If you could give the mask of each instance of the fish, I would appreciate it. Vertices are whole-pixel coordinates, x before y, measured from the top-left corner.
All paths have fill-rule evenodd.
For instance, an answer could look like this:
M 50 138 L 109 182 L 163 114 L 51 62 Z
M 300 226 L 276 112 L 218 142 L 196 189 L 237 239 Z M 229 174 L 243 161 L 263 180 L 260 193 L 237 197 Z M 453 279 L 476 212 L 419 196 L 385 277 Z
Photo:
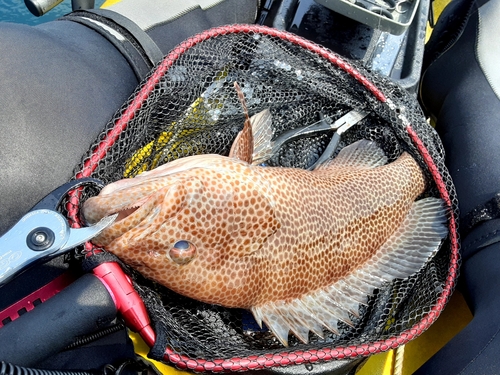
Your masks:
M 449 210 L 439 197 L 422 197 L 428 184 L 422 169 L 407 151 L 391 163 L 376 142 L 362 139 L 345 147 L 334 157 L 310 171 L 296 168 L 268 167 L 257 164 L 268 157 L 272 135 L 272 117 L 268 109 L 249 118 L 245 108 L 246 120 L 231 149 L 229 156 L 211 155 L 188 156 L 168 163 L 134 177 L 109 184 L 96 196 L 88 199 L 81 208 L 87 223 L 94 223 L 106 216 L 119 213 L 117 220 L 92 240 L 95 244 L 114 254 L 146 277 L 182 295 L 205 303 L 250 310 L 260 326 L 265 325 L 283 345 L 287 347 L 290 333 L 306 344 L 311 333 L 323 338 L 325 329 L 338 334 L 340 322 L 351 325 L 375 290 L 396 279 L 404 279 L 419 272 L 440 247 L 448 233 L 447 218 Z

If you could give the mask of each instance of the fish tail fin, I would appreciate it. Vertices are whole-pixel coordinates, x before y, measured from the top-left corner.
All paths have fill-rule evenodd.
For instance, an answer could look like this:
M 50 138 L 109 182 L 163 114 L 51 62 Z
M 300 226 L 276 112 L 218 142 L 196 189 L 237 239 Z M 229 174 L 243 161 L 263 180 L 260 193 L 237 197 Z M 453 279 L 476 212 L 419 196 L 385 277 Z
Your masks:
M 264 321 L 267 326 L 285 346 L 288 342 L 288 335 L 291 330 L 302 342 L 307 343 L 308 332 L 312 331 L 321 337 L 322 326 L 334 333 L 338 333 L 337 322 L 342 322 L 348 325 L 352 325 L 351 316 L 357 317 L 360 304 L 366 304 L 369 296 L 373 294 L 374 290 L 395 279 L 404 279 L 420 271 L 426 263 L 437 251 L 448 232 L 447 225 L 447 209 L 441 199 L 429 197 L 415 202 L 402 224 L 389 238 L 374 255 L 360 267 L 342 279 L 329 286 L 291 301 L 272 302 L 253 308 L 254 316 L 258 317 L 260 322 Z
M 376 254 L 363 266 L 362 271 L 374 277 L 389 281 L 398 278 L 406 278 L 418 272 L 440 247 L 441 243 L 448 234 L 447 221 L 447 210 L 442 199 L 430 197 L 415 201 L 401 226 L 396 230 Z

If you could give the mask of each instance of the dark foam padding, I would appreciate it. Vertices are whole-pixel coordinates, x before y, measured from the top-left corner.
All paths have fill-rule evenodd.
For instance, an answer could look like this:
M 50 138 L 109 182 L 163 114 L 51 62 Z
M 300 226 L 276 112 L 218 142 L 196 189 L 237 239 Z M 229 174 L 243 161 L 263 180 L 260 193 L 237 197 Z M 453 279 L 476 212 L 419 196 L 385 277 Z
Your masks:
M 7 324 L 0 330 L 0 342 L 9 344 L 0 345 L 0 359 L 22 366 L 32 366 L 52 355 L 57 353 L 73 342 L 77 337 L 94 332 L 110 323 L 116 316 L 116 308 L 112 298 L 107 289 L 97 277 L 89 274 L 83 276 L 58 294 L 29 312 L 24 314 L 14 321 Z

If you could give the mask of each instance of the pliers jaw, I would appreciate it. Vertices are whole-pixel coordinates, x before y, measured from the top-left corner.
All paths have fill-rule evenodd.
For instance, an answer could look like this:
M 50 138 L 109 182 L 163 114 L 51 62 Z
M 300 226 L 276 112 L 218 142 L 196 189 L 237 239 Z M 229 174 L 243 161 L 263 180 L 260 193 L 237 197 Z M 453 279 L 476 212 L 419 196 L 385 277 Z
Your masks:
M 30 212 L 41 209 L 45 209 L 55 211 L 57 211 L 59 207 L 63 202 L 64 198 L 68 195 L 69 192 L 78 188 L 84 186 L 92 185 L 100 189 L 104 188 L 104 183 L 97 179 L 88 177 L 70 181 L 62 185 L 55 189 L 46 196 L 39 201 L 35 206 L 31 208 Z
M 91 177 L 71 181 L 57 188 L 41 200 L 6 233 L 0 239 L 0 286 L 6 283 L 29 267 L 36 263 L 45 262 L 78 246 L 98 235 L 103 230 L 115 221 L 117 214 L 104 218 L 93 226 L 74 229 L 70 227 L 66 218 L 61 214 L 57 210 L 69 192 L 85 185 L 93 185 L 102 189 L 104 183 Z

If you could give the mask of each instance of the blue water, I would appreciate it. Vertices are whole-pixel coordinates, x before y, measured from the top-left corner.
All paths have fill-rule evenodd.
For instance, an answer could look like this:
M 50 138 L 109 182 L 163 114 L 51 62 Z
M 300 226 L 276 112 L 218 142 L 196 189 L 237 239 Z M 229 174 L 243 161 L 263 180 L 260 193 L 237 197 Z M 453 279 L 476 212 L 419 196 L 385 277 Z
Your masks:
M 46 14 L 40 17 L 36 17 L 31 14 L 26 7 L 23 0 L 0 0 L 0 21 L 20 23 L 32 25 L 40 24 L 41 23 L 51 21 L 62 16 L 63 15 L 71 12 L 71 0 L 65 0 Z M 96 8 L 100 6 L 105 0 L 100 1 L 95 1 Z

